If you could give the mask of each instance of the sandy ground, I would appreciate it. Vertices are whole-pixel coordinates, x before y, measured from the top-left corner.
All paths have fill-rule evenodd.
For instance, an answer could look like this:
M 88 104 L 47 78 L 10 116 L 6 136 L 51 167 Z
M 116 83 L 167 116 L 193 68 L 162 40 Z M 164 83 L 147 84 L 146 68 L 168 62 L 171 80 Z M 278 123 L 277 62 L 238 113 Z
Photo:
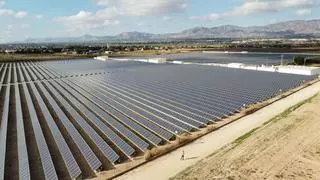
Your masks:
M 188 167 L 193 165 L 202 159 L 203 159 L 217 150 L 233 142 L 234 140 L 253 129 L 260 126 L 282 112 L 298 103 L 311 97 L 320 91 L 320 84 L 319 82 L 302 90 L 292 95 L 274 103 L 250 115 L 240 119 L 239 120 L 203 137 L 187 145 L 172 152 L 146 164 L 117 178 L 119 180 L 142 180 L 146 179 L 159 180 L 168 179 L 174 176 Z M 182 151 L 185 151 L 185 156 L 186 160 L 182 161 L 179 161 Z
M 190 179 L 271 179 L 320 179 L 320 108 L 320 94 L 291 113 L 286 113 L 260 128 L 256 131 L 241 139 L 229 146 L 223 148 L 217 152 L 184 171 L 173 179 Z

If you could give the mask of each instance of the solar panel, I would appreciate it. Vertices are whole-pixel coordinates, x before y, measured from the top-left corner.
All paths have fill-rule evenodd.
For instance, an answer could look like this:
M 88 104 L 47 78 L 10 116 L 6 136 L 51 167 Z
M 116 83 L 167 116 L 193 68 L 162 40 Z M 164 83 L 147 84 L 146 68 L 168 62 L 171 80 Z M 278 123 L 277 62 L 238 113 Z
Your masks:
M 90 108 L 94 114 L 95 114 L 106 123 L 110 125 L 113 129 L 117 131 L 130 141 L 137 147 L 141 150 L 144 151 L 149 147 L 149 144 L 133 133 L 127 128 L 121 124 L 114 120 L 114 118 L 112 117 L 104 111 L 99 107 L 92 103 L 82 95 L 80 95 L 76 97 L 81 100 L 86 106 L 90 106 Z
M 45 118 L 45 122 L 50 131 L 45 133 L 50 133 L 53 138 L 55 142 L 51 142 L 51 143 L 55 143 L 60 154 L 62 156 L 63 162 L 61 162 L 65 164 L 67 173 L 68 173 L 69 178 L 75 178 L 79 177 L 82 173 L 80 169 L 65 140 L 56 124 L 49 111 L 44 101 L 43 100 L 34 84 L 35 83 L 29 83 L 31 89 L 41 110 L 41 112 Z
M 123 124 L 129 127 L 137 133 L 141 135 L 142 137 L 150 142 L 154 145 L 159 145 L 162 141 L 161 139 L 153 134 L 143 127 L 133 121 L 126 116 L 122 114 L 111 106 L 108 102 L 105 102 L 94 96 L 85 91 L 83 91 L 78 88 L 77 88 L 80 93 L 84 94 L 93 102 L 98 106 L 103 109 L 111 115 L 117 120 Z M 70 84 L 73 82 L 69 81 Z
M 101 132 L 99 133 L 103 135 L 107 138 L 116 146 L 126 155 L 129 157 L 135 153 L 135 150 L 129 145 L 120 137 L 115 133 L 107 126 L 95 115 L 86 107 L 78 100 L 72 103 L 76 106 L 79 111 L 89 120 L 96 129 L 96 131 Z M 76 95 L 76 97 L 79 97 L 76 91 L 74 91 L 68 88 L 66 88 L 72 95 Z M 60 83 L 59 81 L 56 82 Z
M 125 100 L 122 98 L 118 96 L 115 96 L 109 93 L 109 92 L 98 87 L 94 88 L 99 92 L 113 99 L 116 99 L 124 104 L 126 104 L 126 106 L 131 105 L 137 113 L 142 114 L 143 116 L 156 122 L 162 123 L 163 126 L 164 125 L 168 127 L 166 128 L 173 130 L 173 132 L 185 132 L 192 129 L 192 127 L 185 125 L 187 124 L 178 123 L 180 124 L 175 124 L 172 122 L 166 120 L 156 114 L 153 113 L 152 110 L 144 108 L 138 106 L 133 102 L 128 101 L 130 100 Z M 163 123 L 161 122 L 163 121 L 166 123 Z M 90 85 L 89 82 L 88 85 Z M 156 111 L 155 113 L 157 113 Z M 174 127 L 175 126 L 177 127 Z M 184 127 L 181 127 L 182 126 Z M 185 128 L 187 129 L 184 129 Z
M 65 109 L 65 112 L 69 114 L 74 120 L 75 122 L 79 127 L 79 132 L 84 134 L 86 134 L 82 136 L 89 136 L 90 141 L 94 142 L 94 145 L 98 147 L 99 149 L 103 154 L 110 162 L 115 163 L 119 158 L 119 156 L 112 149 L 96 132 L 81 116 L 62 96 L 58 93 L 57 93 L 56 89 L 60 91 L 65 97 L 71 101 L 75 101 L 75 99 L 66 91 L 59 87 L 56 83 L 52 83 L 52 85 L 51 85 L 47 82 L 43 83 L 50 89 L 50 91 L 54 93 L 57 99 L 58 99 Z M 99 168 L 98 166 L 95 168 Z
M 88 86 L 84 84 L 78 83 L 73 83 L 78 81 L 75 80 L 77 79 L 72 79 L 72 81 L 68 81 L 69 83 L 75 85 L 73 86 L 78 86 L 77 91 L 82 92 L 84 90 L 91 94 L 92 94 L 92 96 L 88 95 L 93 101 L 98 102 L 102 101 L 106 104 L 127 116 L 138 123 L 154 132 L 161 137 L 162 137 L 167 140 L 170 140 L 173 136 L 174 135 L 170 133 L 161 128 L 160 128 L 155 124 L 152 123 L 147 120 L 143 119 L 143 117 L 139 115 L 127 107 L 120 103 L 119 103 L 113 99 L 108 98 L 94 89 L 93 89 Z
M 129 88 L 123 84 L 117 83 L 113 83 L 112 81 L 108 81 L 108 84 L 113 85 L 111 86 L 116 87 L 125 91 L 129 92 L 134 95 L 141 97 L 144 99 L 145 99 L 152 103 L 160 105 L 163 107 L 168 108 L 166 109 L 171 110 L 192 118 L 192 119 L 196 119 L 204 123 L 208 123 L 209 120 L 201 116 L 194 113 L 188 111 L 182 108 L 178 108 L 177 106 L 173 106 L 172 104 L 168 103 L 166 103 L 160 99 L 159 99 L 151 94 L 142 93 L 136 90 L 135 88 L 131 87 Z
M 4 76 L 4 72 L 6 68 L 7 64 L 3 64 L 3 62 L 0 67 L 0 83 L 2 86 Z
M 117 82 L 121 83 L 121 86 L 125 85 L 124 84 L 128 85 L 127 87 L 131 89 L 135 88 L 138 91 L 142 93 L 150 95 L 153 97 L 160 99 L 168 104 L 172 104 L 173 105 L 194 113 L 211 119 L 220 118 L 217 116 L 215 116 L 204 111 L 198 109 L 192 106 L 187 106 L 183 103 L 176 101 L 176 98 L 159 93 L 155 90 L 149 90 L 149 88 L 129 82 L 124 82 L 117 79 Z M 110 80 L 108 79 L 108 81 L 112 81 Z
M 26 99 L 27 107 L 32 125 L 33 132 L 36 140 L 37 146 L 38 152 L 39 150 L 40 159 L 42 167 L 42 170 L 46 179 L 58 179 L 53 163 L 47 144 L 40 125 L 32 100 L 27 87 L 26 84 L 22 84 L 23 89 L 24 93 Z
M 9 167 L 4 159 L 11 158 L 12 154 L 6 152 L 9 112 L 13 99 L 16 99 L 15 109 L 10 111 L 15 112 L 17 132 L 9 131 L 10 137 L 16 134 L 17 140 L 18 170 L 20 179 L 29 179 L 40 174 L 34 173 L 35 168 L 42 172 L 39 178 L 52 179 L 64 179 L 87 178 L 92 174 L 104 167 L 108 169 L 123 160 L 128 160 L 154 146 L 158 146 L 169 141 L 182 134 L 204 127 L 208 124 L 240 111 L 245 107 L 269 99 L 298 86 L 307 81 L 313 80 L 315 76 L 305 76 L 253 71 L 206 66 L 161 64 L 153 64 L 138 62 L 128 62 L 110 61 L 104 62 L 92 60 L 61 60 L 56 61 L 0 63 L 0 93 L 2 102 L 0 128 L 0 155 L 5 158 L 0 159 L 0 180 L 4 179 L 4 174 L 11 171 L 13 167 Z M 25 140 L 35 140 L 32 143 Z
M 1 114 L 1 118 L 0 135 L 0 157 L 3 157 L 1 158 L 0 159 L 0 180 L 4 180 L 5 170 L 5 164 L 6 150 L 7 131 L 8 121 L 9 105 L 10 87 L 10 86 L 3 87 L 2 85 L 1 89 L 1 93 L 3 91 L 5 93 L 2 93 L 4 96 L 4 101 L 2 102 L 3 106 Z
M 171 100 L 147 91 L 139 89 L 139 87 L 135 85 L 134 84 L 129 86 L 129 84 L 120 82 L 121 81 L 114 82 L 113 80 L 109 79 L 108 78 L 108 82 L 112 84 L 113 86 L 117 86 L 117 84 L 121 87 L 125 87 L 127 91 L 131 90 L 132 91 L 133 90 L 146 98 L 152 99 L 154 101 L 159 104 L 163 104 L 164 106 L 172 108 L 176 108 L 182 111 L 184 111 L 184 114 L 189 113 L 190 113 L 197 116 L 206 118 L 211 119 L 217 118 L 215 117 L 202 111 L 200 111 L 196 109 L 194 109 L 189 106 L 185 106 L 184 104 L 180 104 L 176 102 Z
M 93 171 L 97 171 L 102 165 L 102 164 L 98 159 L 89 146 L 82 137 L 78 131 L 73 125 L 68 118 L 61 109 L 57 103 L 41 83 L 37 83 L 39 90 L 43 93 L 44 97 L 48 101 L 47 106 L 49 105 L 53 110 L 55 114 L 59 119 L 60 121 L 56 120 L 56 124 L 57 124 L 64 137 L 68 137 L 72 139 L 72 141 L 67 141 L 70 147 L 72 145 L 74 152 L 76 148 L 80 153 L 77 153 L 78 158 L 84 158 L 86 162 L 86 163 L 80 165 L 89 165 L 89 166 Z M 56 93 L 58 92 L 54 91 L 53 95 L 58 94 Z M 55 90 L 53 89 L 51 88 L 51 90 Z
M 143 104 L 159 111 L 175 119 L 180 119 L 189 124 L 193 126 L 198 127 L 205 126 L 205 124 L 178 113 L 171 110 L 165 107 L 160 106 L 157 104 L 140 97 L 128 92 L 129 91 L 124 91 L 114 86 L 110 86 L 106 83 L 100 80 L 102 79 L 95 78 L 93 81 L 93 79 L 89 79 L 90 81 L 95 82 L 98 84 L 102 85 L 107 89 L 108 89 L 113 92 L 120 93 L 125 96 L 128 97 L 133 100 Z
M 27 179 L 25 180 L 31 179 L 30 174 L 29 163 L 27 149 L 26 141 L 23 115 L 22 114 L 22 110 L 20 98 L 20 93 L 19 89 L 18 84 L 16 84 L 14 85 L 15 105 L 16 109 L 15 111 L 16 115 L 17 135 L 18 157 L 19 175 L 19 179 Z

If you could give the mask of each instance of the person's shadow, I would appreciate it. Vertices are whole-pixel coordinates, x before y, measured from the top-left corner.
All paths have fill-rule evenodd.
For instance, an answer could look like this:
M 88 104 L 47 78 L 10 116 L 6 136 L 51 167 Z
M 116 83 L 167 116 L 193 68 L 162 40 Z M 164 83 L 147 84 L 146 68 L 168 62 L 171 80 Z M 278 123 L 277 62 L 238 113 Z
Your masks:
M 183 159 L 186 160 L 197 159 L 199 157 L 190 157 L 188 158 Z

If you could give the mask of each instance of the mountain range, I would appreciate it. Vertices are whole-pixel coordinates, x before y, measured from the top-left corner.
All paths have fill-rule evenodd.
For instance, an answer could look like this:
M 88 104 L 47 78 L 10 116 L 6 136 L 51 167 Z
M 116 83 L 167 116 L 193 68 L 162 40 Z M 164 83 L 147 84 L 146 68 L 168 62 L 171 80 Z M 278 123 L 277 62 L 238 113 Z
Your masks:
M 244 27 L 231 25 L 227 25 L 214 27 L 197 27 L 179 32 L 175 33 L 157 34 L 148 33 L 142 32 L 127 32 L 123 33 L 113 36 L 98 36 L 86 35 L 78 37 L 47 38 L 35 39 L 27 39 L 22 42 L 25 43 L 50 43 L 67 42 L 71 43 L 90 42 L 110 42 L 133 41 L 148 41 L 171 40 L 199 39 L 229 38 L 320 38 L 320 18 L 315 20 L 300 20 L 283 22 L 261 26 L 256 26 Z

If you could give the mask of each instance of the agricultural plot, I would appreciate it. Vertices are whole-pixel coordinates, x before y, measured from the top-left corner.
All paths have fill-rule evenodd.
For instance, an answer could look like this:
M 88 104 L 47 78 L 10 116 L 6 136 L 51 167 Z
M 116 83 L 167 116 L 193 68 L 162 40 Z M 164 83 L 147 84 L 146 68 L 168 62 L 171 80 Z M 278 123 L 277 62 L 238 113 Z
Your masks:
M 287 91 L 315 78 L 311 76 L 303 76 L 232 69 L 189 65 L 155 64 L 113 61 L 103 62 L 92 60 L 70 60 L 68 61 L 26 62 L 4 63 L 0 64 L 0 179 L 64 179 L 87 178 L 94 177 L 97 172 L 116 168 L 117 164 L 123 164 L 133 160 L 151 148 L 164 145 L 182 134 L 196 131 L 224 118 L 234 114 L 251 105 L 263 101 Z

